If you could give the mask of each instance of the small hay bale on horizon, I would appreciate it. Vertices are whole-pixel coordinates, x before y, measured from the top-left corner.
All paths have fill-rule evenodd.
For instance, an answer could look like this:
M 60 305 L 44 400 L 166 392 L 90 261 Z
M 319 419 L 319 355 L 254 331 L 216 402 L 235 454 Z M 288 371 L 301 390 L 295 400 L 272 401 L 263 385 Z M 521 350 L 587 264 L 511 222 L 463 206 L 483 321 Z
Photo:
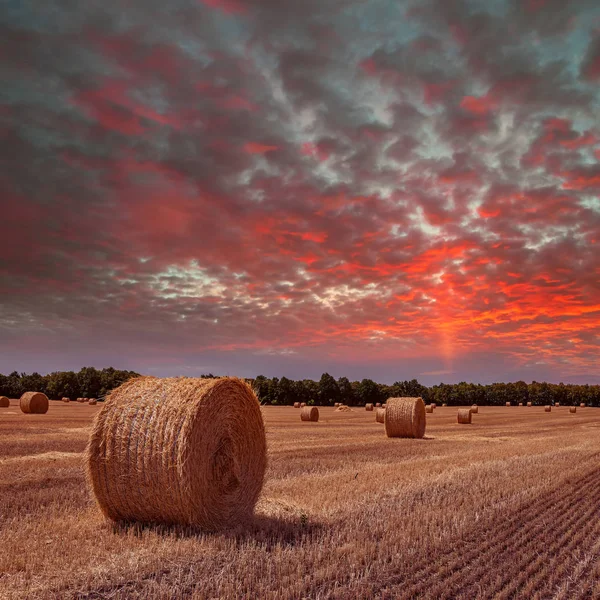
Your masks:
M 96 405 L 97 403 L 97 399 L 93 398 L 90 398 L 89 401 L 89 405 Z
M 447 403 L 442 403 L 441 407 L 442 406 L 443 407 L 447 407 Z
M 335 403 L 334 404 L 334 408 L 338 408 L 336 407 L 340 406 L 341 403 L 337 402 Z
M 382 406 L 383 405 L 379 402 L 378 401 L 375 405 L 376 408 L 381 408 Z
M 457 422 L 460 424 L 470 424 L 472 421 L 472 414 L 471 409 L 458 409 L 457 416 Z
M 560 407 L 560 403 L 558 402 L 556 402 L 555 405 L 555 407 Z
M 348 405 L 340 404 L 337 409 L 334 410 L 337 412 L 351 412 L 353 411 L 350 407 L 346 406 Z
M 585 403 L 581 402 L 579 406 L 581 407 L 579 408 L 584 408 L 586 406 Z
M 374 407 L 372 403 L 367 403 L 365 406 L 365 410 L 368 411 L 373 411 L 374 409 Z
M 432 404 L 431 402 L 431 405 L 433 408 L 434 409 L 438 408 L 437 407 L 437 405 L 434 401 Z
M 267 459 L 265 430 L 259 402 L 251 387 L 242 379 L 226 377 L 216 379 L 139 377 L 130 380 L 111 392 L 96 415 L 86 453 L 88 479 L 103 515 L 114 521 L 177 524 L 213 530 L 247 521 L 251 517 L 263 485 Z
M 379 423 L 384 423 L 385 421 L 385 417 L 386 409 L 382 408 L 380 408 L 376 409 L 376 422 Z
M 300 408 L 300 402 L 294 402 L 293 407 L 296 408 Z
M 527 402 L 527 407 L 532 407 L 532 402 Z
M 575 406 L 571 406 L 570 408 L 569 406 L 569 411 L 571 414 L 575 414 L 577 409 Z
M 25 392 L 20 399 L 20 407 L 22 412 L 26 414 L 43 414 L 47 413 L 49 406 L 49 401 L 46 395 L 40 392 Z
M 70 398 L 66 397 L 63 397 L 62 399 L 62 403 L 63 402 L 67 403 L 70 402 Z
M 511 407 L 511 403 L 510 402 L 506 402 L 505 405 L 507 407 Z
M 431 405 L 426 405 L 425 408 L 425 412 L 428 413 L 433 413 L 433 406 Z
M 523 407 L 524 406 L 522 402 L 518 403 L 519 408 L 520 407 Z
M 319 411 L 317 407 L 313 406 L 306 406 L 301 409 L 300 417 L 302 421 L 318 422 L 319 418 Z
M 5 408 L 10 407 L 10 401 L 8 397 L 4 396 L 0 396 L 0 407 Z
M 423 438 L 426 427 L 425 405 L 421 397 L 399 397 L 387 399 L 385 412 L 385 430 L 387 437 Z
M 79 403 L 83 403 L 84 401 L 85 400 L 81 397 L 80 397 L 75 400 Z
M 471 413 L 476 414 L 478 414 L 478 406 L 477 404 L 473 404 L 470 408 Z
M 551 412 L 551 407 L 552 406 L 549 405 L 545 406 L 544 410 L 546 411 L 544 412 Z
M 300 404 L 300 408 L 302 408 L 306 407 L 306 403 L 305 402 L 301 402 Z

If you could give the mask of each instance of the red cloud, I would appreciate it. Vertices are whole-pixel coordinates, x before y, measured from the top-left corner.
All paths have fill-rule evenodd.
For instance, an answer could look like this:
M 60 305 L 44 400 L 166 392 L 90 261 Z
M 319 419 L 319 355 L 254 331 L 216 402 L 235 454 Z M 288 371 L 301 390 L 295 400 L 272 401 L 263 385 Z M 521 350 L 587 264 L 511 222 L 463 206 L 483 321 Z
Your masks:
M 277 150 L 279 146 L 271 145 L 267 145 L 259 143 L 253 142 L 247 142 L 244 146 L 245 151 L 250 154 L 263 154 L 271 152 Z
M 469 112 L 478 115 L 486 115 L 497 107 L 497 103 L 489 94 L 481 97 L 467 96 L 463 97 L 460 106 Z
M 227 14 L 243 14 L 247 12 L 247 7 L 243 3 L 238 0 L 200 0 L 200 2 L 212 8 L 215 8 L 220 10 Z

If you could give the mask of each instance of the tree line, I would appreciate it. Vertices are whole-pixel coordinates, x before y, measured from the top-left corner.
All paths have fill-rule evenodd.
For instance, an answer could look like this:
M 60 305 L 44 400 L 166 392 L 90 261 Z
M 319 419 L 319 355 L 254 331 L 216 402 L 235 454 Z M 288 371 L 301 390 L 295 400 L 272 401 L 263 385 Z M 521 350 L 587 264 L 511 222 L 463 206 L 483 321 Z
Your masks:
M 139 375 L 132 371 L 118 370 L 111 367 L 98 370 L 93 367 L 84 367 L 79 372 L 67 371 L 61 371 L 43 375 L 36 372 L 30 374 L 13 372 L 8 375 L 0 375 L 0 394 L 12 398 L 18 398 L 27 391 L 36 391 L 45 393 L 49 398 L 57 400 L 66 397 L 73 399 L 80 397 L 97 398 L 101 399 L 112 390 L 131 378 Z
M 600 385 L 554 384 L 534 381 L 529 384 L 523 381 L 509 383 L 477 384 L 463 382 L 455 384 L 439 384 L 429 387 L 420 384 L 416 379 L 395 382 L 391 385 L 377 383 L 369 378 L 351 382 L 347 377 L 336 378 L 325 372 L 318 381 L 308 379 L 294 380 L 283 377 L 268 378 L 262 375 L 246 380 L 255 390 L 261 403 L 275 405 L 291 405 L 295 402 L 304 402 L 310 405 L 332 405 L 337 402 L 355 406 L 386 401 L 388 397 L 419 396 L 427 403 L 446 404 L 450 406 L 478 404 L 483 405 L 503 405 L 507 402 L 540 405 L 556 404 L 577 405 L 583 402 L 587 405 L 600 407 Z M 14 372 L 7 376 L 0 374 L 0 395 L 18 399 L 25 391 L 41 391 L 51 399 L 86 397 L 101 399 L 112 390 L 131 378 L 140 375 L 132 371 L 118 370 L 111 367 L 100 370 L 90 367 L 84 367 L 79 372 L 65 371 L 45 375 Z M 215 378 L 213 374 L 201 375 L 202 378 Z

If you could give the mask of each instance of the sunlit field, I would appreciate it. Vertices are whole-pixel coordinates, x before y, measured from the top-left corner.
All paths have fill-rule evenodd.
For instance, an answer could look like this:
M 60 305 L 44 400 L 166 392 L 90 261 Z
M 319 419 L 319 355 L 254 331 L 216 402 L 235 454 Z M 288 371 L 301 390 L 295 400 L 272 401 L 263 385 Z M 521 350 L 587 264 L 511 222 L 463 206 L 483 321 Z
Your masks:
M 374 413 L 357 408 L 345 413 L 321 407 L 319 423 L 300 422 L 299 410 L 289 407 L 263 407 L 267 433 L 269 466 L 254 522 L 225 532 L 208 534 L 187 529 L 111 524 L 103 518 L 85 481 L 82 457 L 93 417 L 101 407 L 51 401 L 47 415 L 23 415 L 14 399 L 9 408 L 0 409 L 0 598 L 250 598 L 254 599 L 347 598 L 600 598 L 600 409 L 579 407 L 574 415 L 564 406 L 545 413 L 543 407 L 481 407 L 470 425 L 456 424 L 456 407 L 440 408 L 428 415 L 425 440 L 387 439 Z

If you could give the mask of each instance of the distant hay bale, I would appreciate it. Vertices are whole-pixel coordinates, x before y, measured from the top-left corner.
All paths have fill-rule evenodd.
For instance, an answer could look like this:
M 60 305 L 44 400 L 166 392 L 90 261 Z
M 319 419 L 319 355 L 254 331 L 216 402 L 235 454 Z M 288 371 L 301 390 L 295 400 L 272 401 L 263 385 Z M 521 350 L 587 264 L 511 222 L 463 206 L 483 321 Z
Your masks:
M 317 407 L 313 406 L 306 406 L 302 408 L 300 416 L 302 421 L 318 422 L 319 418 L 319 411 Z
M 476 414 L 478 414 L 478 406 L 477 404 L 473 404 L 470 409 L 470 412 Z
M 300 402 L 294 402 L 293 407 L 296 408 L 300 408 Z
M 447 407 L 447 403 L 442 403 L 442 407 Z
M 247 383 L 241 379 L 226 377 L 216 379 L 139 377 L 128 381 L 110 393 L 96 416 L 86 453 L 88 476 L 101 511 L 111 520 L 189 525 L 212 531 L 250 518 L 262 488 L 266 464 L 266 438 L 260 406 L 255 394 Z
M 341 404 L 337 407 L 336 412 L 342 411 L 343 412 L 352 412 L 353 410 L 349 407 L 345 405 Z
M 387 403 L 383 403 L 381 407 L 381 408 L 385 409 L 387 407 Z
M 306 403 L 305 402 L 301 402 L 300 404 L 300 408 L 302 408 L 306 407 Z
M 458 409 L 457 418 L 457 422 L 460 424 L 470 424 L 471 422 L 472 414 L 471 409 Z
M 433 409 L 434 410 L 432 405 L 426 405 L 425 408 L 425 412 L 428 413 L 433 413 Z
M 425 407 L 423 400 L 419 397 L 399 397 L 387 399 L 387 407 L 385 410 L 385 430 L 387 437 L 423 438 L 426 426 Z
M 341 405 L 339 404 L 341 403 L 338 402 L 334 403 L 334 408 L 338 408 L 337 407 Z
M 365 406 L 365 410 L 368 411 L 373 411 L 374 409 L 374 407 L 372 403 L 367 403 Z
M 518 403 L 519 408 L 520 407 L 523 407 L 524 406 L 522 402 Z
M 379 408 L 377 409 L 376 410 L 376 422 L 379 423 L 384 423 L 385 419 L 385 414 L 386 410 L 383 408 Z
M 97 403 L 97 399 L 93 398 L 92 398 L 90 399 L 89 400 L 89 405 L 96 405 Z
M 437 404 L 434 402 L 432 404 L 431 402 L 431 406 L 433 407 L 433 409 L 437 408 Z
M 574 414 L 575 412 L 576 414 L 576 410 L 577 410 L 575 406 L 571 406 L 570 408 L 569 406 L 569 412 Z
M 66 403 L 70 402 L 70 398 L 66 397 L 64 397 L 63 396 L 62 401 Z
M 506 407 L 510 407 L 511 405 L 511 403 L 510 402 L 506 402 L 505 405 Z
M 532 402 L 527 402 L 527 407 L 532 407 Z
M 84 402 L 84 398 L 80 398 L 82 397 L 78 398 L 77 397 L 77 401 L 78 403 L 82 403 Z
M 584 408 L 586 406 L 585 403 L 580 403 L 580 408 Z
M 546 411 L 544 412 L 551 412 L 551 406 L 547 405 L 544 410 Z
M 48 411 L 49 403 L 47 396 L 45 394 L 38 392 L 25 392 L 20 399 L 20 407 L 22 412 L 26 414 L 44 414 Z
M 4 408 L 9 407 L 10 407 L 10 402 L 8 397 L 4 396 L 0 396 L 0 407 Z
M 85 402 L 89 402 L 90 398 L 85 397 L 83 400 Z
M 376 409 L 377 408 L 381 408 L 382 406 L 382 404 L 378 402 L 378 403 L 375 404 Z
M 560 407 L 560 403 L 558 402 L 556 402 L 555 405 L 555 407 Z

